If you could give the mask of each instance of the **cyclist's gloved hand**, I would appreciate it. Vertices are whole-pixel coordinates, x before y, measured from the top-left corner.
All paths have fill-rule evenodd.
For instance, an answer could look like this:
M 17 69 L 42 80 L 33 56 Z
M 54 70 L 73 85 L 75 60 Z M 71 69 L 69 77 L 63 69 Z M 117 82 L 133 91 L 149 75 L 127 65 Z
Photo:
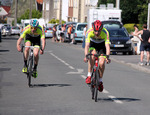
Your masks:
M 110 61 L 109 56 L 108 54 L 106 57 L 106 62 L 107 64 L 111 63 L 111 59 Z
M 40 52 L 40 54 L 43 54 L 44 52 L 45 51 L 41 49 Z
M 17 45 L 17 49 L 20 53 L 21 52 L 21 48 L 20 45 Z
M 87 54 L 84 59 L 85 64 L 87 62 L 88 62 L 89 59 Z

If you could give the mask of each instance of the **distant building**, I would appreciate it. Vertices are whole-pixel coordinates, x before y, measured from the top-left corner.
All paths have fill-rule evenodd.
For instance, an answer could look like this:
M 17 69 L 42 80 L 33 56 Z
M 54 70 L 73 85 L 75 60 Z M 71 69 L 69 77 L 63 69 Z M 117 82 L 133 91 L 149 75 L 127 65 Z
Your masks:
M 3 23 L 5 20 L 6 22 L 7 16 L 10 16 L 10 12 L 9 14 L 10 10 L 10 6 L 0 6 L 0 23 Z
M 37 11 L 38 9 L 41 13 L 42 12 L 43 0 L 36 0 L 37 6 Z
M 88 9 L 95 7 L 97 7 L 97 4 L 98 0 L 62 0 L 62 9 L 60 9 L 61 3 L 60 5 L 60 0 L 43 0 L 43 16 L 42 16 L 45 20 L 47 24 L 51 19 L 55 18 L 53 19 L 57 19 L 59 20 L 61 15 L 61 19 L 67 22 L 71 21 L 80 22 L 87 22 L 87 15 Z

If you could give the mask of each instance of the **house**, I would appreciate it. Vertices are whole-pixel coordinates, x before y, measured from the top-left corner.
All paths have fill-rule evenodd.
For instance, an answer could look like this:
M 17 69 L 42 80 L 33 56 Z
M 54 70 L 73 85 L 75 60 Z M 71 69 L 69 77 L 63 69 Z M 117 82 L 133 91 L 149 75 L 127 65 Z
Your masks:
M 46 21 L 47 22 L 51 20 L 53 18 L 57 19 L 61 19 L 63 20 L 69 22 L 67 21 L 82 22 L 87 22 L 87 15 L 88 9 L 95 7 L 97 7 L 97 4 L 98 0 L 43 0 L 43 17 Z M 61 18 L 60 17 L 61 15 Z
M 9 14 L 10 10 L 10 6 L 0 6 L 0 23 L 4 23 L 7 19 L 7 16 L 10 16 L 10 12 Z
M 5 17 L 3 16 L 8 16 L 9 15 L 10 7 L 11 6 L 0 6 L 0 17 L 2 16 Z

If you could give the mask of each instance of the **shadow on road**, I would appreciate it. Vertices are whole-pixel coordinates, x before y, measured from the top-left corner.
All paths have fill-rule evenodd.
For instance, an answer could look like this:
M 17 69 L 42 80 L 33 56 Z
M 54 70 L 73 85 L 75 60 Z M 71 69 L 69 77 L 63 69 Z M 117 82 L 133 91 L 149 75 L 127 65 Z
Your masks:
M 130 102 L 137 101 L 141 101 L 141 99 L 131 98 L 98 98 L 98 102 L 99 101 L 112 102 L 116 100 L 126 102 Z
M 9 52 L 9 50 L 0 50 L 0 52 Z
M 59 87 L 72 86 L 69 84 L 32 84 L 32 88 L 37 87 L 48 87 L 55 86 Z
M 15 37 L 6 36 L 1 38 L 3 39 L 1 40 L 18 40 L 19 37 Z
M 12 69 L 10 68 L 0 68 L 0 72 L 3 71 L 10 71 Z

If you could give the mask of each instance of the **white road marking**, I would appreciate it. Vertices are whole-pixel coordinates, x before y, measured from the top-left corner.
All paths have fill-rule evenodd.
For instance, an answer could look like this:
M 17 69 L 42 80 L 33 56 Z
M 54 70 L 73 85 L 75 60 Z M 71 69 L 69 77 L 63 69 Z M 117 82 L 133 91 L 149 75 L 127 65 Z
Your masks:
M 72 66 L 71 66 L 63 60 L 58 57 L 52 53 L 51 52 L 50 50 L 49 52 L 50 54 L 60 61 L 66 65 L 71 69 L 76 69 Z M 107 96 L 116 103 L 121 104 L 123 104 L 123 102 L 119 100 L 114 96 L 110 95 Z M 83 74 L 83 71 L 85 70 L 81 69 L 77 69 L 77 72 L 69 72 L 66 74 Z M 102 93 L 109 94 L 110 94 L 105 88 Z M 82 78 L 85 79 L 86 79 L 86 76 L 85 75 L 81 75 Z
M 119 100 L 114 96 L 110 95 L 107 96 L 112 99 L 115 103 L 122 104 L 123 104 L 123 102 Z
M 82 78 L 85 79 L 86 79 L 86 76 L 85 75 L 81 75 Z
M 52 53 L 50 53 L 50 54 L 60 61 L 66 65 L 71 69 L 75 69 L 75 68 L 71 66 L 63 60 L 58 57 Z
M 77 72 L 69 72 L 66 74 L 83 74 L 83 69 L 77 69 Z
M 102 93 L 109 94 L 109 92 L 105 89 L 104 88 Z

